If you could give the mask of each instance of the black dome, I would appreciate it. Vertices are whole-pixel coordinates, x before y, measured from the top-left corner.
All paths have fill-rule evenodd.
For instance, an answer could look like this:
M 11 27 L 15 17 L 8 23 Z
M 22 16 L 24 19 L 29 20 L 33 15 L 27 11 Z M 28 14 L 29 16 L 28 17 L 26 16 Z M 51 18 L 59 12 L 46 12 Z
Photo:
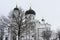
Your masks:
M 14 10 L 20 10 L 18 8 L 14 8 Z
M 45 21 L 43 18 L 41 21 Z
M 16 4 L 16 8 L 15 6 L 14 10 L 19 10 L 19 9 Z
M 28 9 L 25 13 L 25 15 L 32 14 L 36 15 L 35 14 L 35 11 L 31 9 L 29 11 Z

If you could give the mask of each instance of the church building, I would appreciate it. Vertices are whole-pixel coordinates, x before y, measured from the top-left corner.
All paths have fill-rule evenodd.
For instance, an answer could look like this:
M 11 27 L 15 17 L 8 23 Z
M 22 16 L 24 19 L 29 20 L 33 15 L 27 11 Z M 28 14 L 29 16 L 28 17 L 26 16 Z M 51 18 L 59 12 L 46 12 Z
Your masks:
M 49 24 L 45 22 L 45 19 L 41 19 L 41 22 L 40 21 L 35 19 L 36 13 L 31 7 L 25 12 L 24 16 L 25 15 L 25 23 L 27 23 L 25 25 L 27 24 L 26 29 L 24 30 L 24 32 L 22 31 L 23 33 L 21 34 L 21 39 L 20 40 L 43 40 L 43 38 L 42 38 L 42 31 L 45 31 L 47 29 L 50 30 L 51 24 Z M 7 31 L 10 30 L 8 33 L 9 34 L 5 33 L 3 40 L 18 40 L 18 35 L 17 34 L 11 33 L 11 30 L 10 29 L 7 29 Z M 17 16 L 20 11 L 20 9 L 17 7 L 13 9 L 15 14 L 16 13 Z M 6 35 L 8 35 L 6 36 Z M 6 31 L 5 31 L 6 32 Z M 16 31 L 17 32 L 17 31 Z

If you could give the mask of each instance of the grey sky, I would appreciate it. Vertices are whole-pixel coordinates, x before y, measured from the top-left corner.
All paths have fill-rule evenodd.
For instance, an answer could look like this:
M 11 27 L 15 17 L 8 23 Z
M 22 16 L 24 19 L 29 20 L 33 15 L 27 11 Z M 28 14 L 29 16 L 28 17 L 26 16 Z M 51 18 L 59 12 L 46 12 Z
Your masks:
M 60 0 L 31 0 L 31 6 L 34 11 L 35 9 L 36 15 L 36 19 L 41 20 L 42 18 L 43 17 L 46 21 L 52 25 L 52 29 L 56 30 L 56 29 L 60 27 Z M 29 0 L 0 0 L 0 15 L 4 15 L 7 16 L 10 11 L 16 6 L 17 3 L 18 7 L 21 7 L 24 11 L 25 9 L 25 11 L 29 9 L 30 3 L 29 5 Z

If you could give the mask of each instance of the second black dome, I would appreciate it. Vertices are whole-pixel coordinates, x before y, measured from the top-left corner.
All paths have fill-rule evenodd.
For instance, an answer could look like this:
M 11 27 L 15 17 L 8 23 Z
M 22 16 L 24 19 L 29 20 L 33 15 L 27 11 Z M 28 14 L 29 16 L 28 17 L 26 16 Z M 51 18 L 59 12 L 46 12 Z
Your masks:
M 26 15 L 30 14 L 34 14 L 35 16 L 35 11 L 31 9 L 30 9 L 26 11 L 25 14 Z

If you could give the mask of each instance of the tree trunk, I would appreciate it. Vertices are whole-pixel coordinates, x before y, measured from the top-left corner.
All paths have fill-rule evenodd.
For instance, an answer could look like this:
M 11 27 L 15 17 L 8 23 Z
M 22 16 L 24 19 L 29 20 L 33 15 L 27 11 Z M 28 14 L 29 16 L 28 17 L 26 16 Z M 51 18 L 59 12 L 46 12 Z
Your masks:
M 20 40 L 20 28 L 19 26 L 18 35 L 18 40 Z
M 20 40 L 20 25 L 17 27 L 19 27 L 18 34 L 18 40 Z

